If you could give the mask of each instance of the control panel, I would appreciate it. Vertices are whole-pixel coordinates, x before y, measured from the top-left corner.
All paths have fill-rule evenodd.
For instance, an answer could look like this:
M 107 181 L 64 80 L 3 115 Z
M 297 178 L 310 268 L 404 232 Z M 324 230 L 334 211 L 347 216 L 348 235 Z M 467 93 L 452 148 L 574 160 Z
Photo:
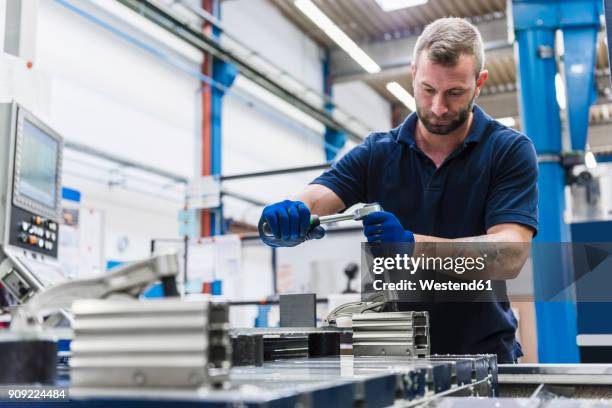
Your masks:
M 9 236 L 9 244 L 55 258 L 57 257 L 57 251 L 59 230 L 59 226 L 57 222 L 33 213 L 16 206 L 12 207 Z

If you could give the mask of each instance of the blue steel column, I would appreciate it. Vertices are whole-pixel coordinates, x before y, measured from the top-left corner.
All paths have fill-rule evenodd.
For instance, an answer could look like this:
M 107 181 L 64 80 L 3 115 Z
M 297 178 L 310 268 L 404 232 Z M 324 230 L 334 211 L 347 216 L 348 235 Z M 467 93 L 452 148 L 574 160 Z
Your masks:
M 330 128 L 326 126 L 324 135 L 326 160 L 330 161 L 335 159 L 337 154 L 338 150 L 342 148 L 346 142 L 346 134 Z M 330 72 L 330 55 L 329 50 L 325 50 L 325 58 L 323 62 L 323 89 L 326 96 L 330 98 L 333 96 L 332 85 L 332 80 Z M 331 113 L 333 111 L 334 107 L 333 103 L 325 101 L 325 110 Z
M 216 176 L 220 176 L 222 171 L 222 104 L 225 91 L 216 87 L 212 87 L 211 92 L 211 108 L 210 112 L 211 130 L 211 175 Z M 238 72 L 235 66 L 213 58 L 212 75 L 213 80 L 228 88 L 232 85 Z M 211 223 L 211 235 L 224 234 L 225 228 L 223 221 L 223 208 L 222 206 L 217 209 L 212 211 L 213 219 Z M 213 14 L 217 19 L 221 20 L 220 2 L 215 0 L 213 4 Z M 213 25 L 212 31 L 214 37 L 218 39 L 220 34 L 219 29 Z
M 534 142 L 538 155 L 561 155 L 561 126 L 555 88 L 556 62 L 554 56 L 555 30 L 557 26 L 557 8 L 549 2 L 520 1 L 513 0 L 513 15 L 518 52 L 520 101 L 521 116 L 524 131 Z M 568 300 L 564 302 L 550 302 L 536 301 L 536 307 L 539 361 L 543 363 L 558 362 L 579 362 L 576 341 L 576 305 Z M 560 242 L 569 241 L 569 228 L 564 222 L 564 172 L 560 163 L 551 161 L 539 164 L 539 232 L 536 242 Z M 537 300 L 545 299 L 572 280 L 571 266 L 561 258 L 538 256 L 537 248 L 533 254 L 534 276 L 534 295 Z
M 596 55 L 597 34 L 600 28 L 600 19 L 603 3 L 599 0 L 573 0 L 560 4 L 561 25 L 563 29 L 564 47 L 564 71 L 567 100 L 567 114 L 571 139 L 572 150 L 585 151 L 588 130 L 590 106 L 595 102 L 597 95 L 594 78 Z

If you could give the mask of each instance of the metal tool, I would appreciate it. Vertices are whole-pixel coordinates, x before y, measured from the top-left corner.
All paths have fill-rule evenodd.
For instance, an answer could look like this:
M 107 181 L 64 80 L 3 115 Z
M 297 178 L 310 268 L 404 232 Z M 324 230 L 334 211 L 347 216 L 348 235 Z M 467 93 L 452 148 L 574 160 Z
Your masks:
M 350 220 L 360 221 L 361 220 L 370 213 L 383 211 L 382 207 L 376 203 L 371 203 L 359 208 L 352 212 L 322 216 L 315 215 L 311 215 L 310 220 L 310 228 L 311 230 L 317 227 L 317 226 L 341 221 Z M 273 235 L 271 230 L 267 222 L 264 222 L 263 229 L 265 235 L 272 237 Z

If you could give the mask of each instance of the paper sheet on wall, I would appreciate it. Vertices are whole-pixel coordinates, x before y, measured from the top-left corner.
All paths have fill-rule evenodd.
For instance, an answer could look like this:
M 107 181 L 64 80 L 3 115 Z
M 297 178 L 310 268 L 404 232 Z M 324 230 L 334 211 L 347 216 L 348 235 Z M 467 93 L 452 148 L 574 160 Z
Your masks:
M 210 281 L 215 279 L 214 260 L 214 251 L 213 240 L 210 238 L 200 238 L 190 242 L 188 249 L 188 268 L 187 277 L 189 281 Z
M 241 241 L 238 235 L 231 234 L 217 237 L 215 237 L 214 244 L 214 267 L 217 275 L 226 279 L 233 278 L 240 273 L 241 267 Z

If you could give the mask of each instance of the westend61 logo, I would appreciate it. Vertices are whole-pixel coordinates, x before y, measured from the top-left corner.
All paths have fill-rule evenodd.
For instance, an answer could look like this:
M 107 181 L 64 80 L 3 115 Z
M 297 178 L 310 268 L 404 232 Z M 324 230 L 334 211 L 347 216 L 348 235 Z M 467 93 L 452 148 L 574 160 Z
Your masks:
M 386 271 L 393 270 L 404 271 L 409 272 L 412 276 L 418 270 L 433 270 L 447 272 L 454 272 L 460 276 L 467 271 L 482 271 L 485 267 L 486 254 L 480 257 L 427 257 L 423 254 L 417 257 L 409 256 L 406 254 L 396 254 L 395 256 L 387 257 L 373 257 L 373 263 L 372 272 L 377 275 L 381 274 Z

